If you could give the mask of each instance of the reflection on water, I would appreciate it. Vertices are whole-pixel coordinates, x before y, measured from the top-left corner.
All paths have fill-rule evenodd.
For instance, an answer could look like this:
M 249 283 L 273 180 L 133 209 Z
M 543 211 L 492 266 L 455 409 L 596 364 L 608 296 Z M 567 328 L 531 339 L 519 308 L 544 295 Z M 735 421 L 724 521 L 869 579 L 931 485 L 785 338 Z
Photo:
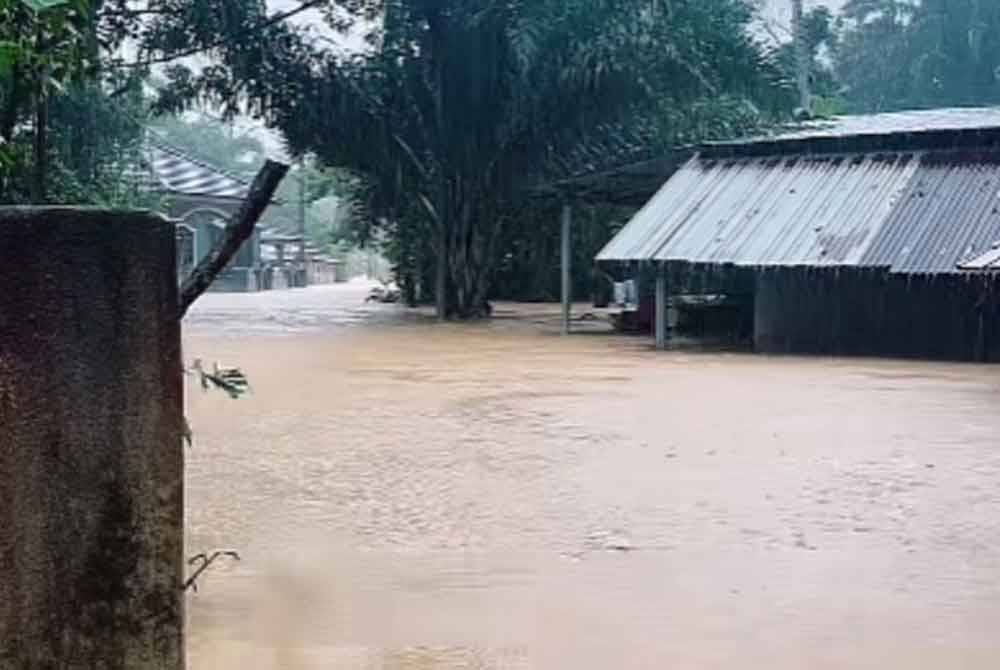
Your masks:
M 207 295 L 187 322 L 186 354 L 245 368 L 255 390 L 237 403 L 217 394 L 191 393 L 188 408 L 195 436 L 187 467 L 189 551 L 234 547 L 244 559 L 208 573 L 189 600 L 190 668 L 769 668 L 994 668 L 1000 651 L 1000 425 L 998 368 L 925 363 L 653 353 L 644 339 L 607 336 L 557 337 L 551 308 L 500 309 L 501 318 L 489 324 L 438 325 L 390 307 L 362 307 L 363 287 L 336 287 L 240 296 Z

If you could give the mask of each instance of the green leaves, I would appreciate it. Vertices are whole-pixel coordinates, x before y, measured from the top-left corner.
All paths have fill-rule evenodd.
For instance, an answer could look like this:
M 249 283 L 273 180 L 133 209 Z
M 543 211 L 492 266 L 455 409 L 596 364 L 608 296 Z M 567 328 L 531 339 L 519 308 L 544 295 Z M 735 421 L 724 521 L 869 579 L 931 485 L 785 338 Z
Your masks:
M 0 79 L 4 79 L 11 76 L 13 66 L 17 59 L 21 48 L 19 44 L 11 40 L 0 40 Z
M 238 368 L 227 368 L 214 364 L 211 371 L 205 370 L 200 359 L 196 359 L 187 373 L 197 377 L 203 390 L 217 389 L 223 391 L 233 399 L 238 399 L 250 391 L 250 385 L 244 374 Z
M 834 53 L 837 75 L 852 111 L 887 111 L 911 108 L 994 105 L 1000 103 L 1000 81 L 996 69 L 1000 59 L 1000 14 L 995 3 L 978 0 L 923 0 L 917 3 L 898 0 L 852 0 L 844 6 L 844 15 L 851 20 L 842 25 Z
M 491 265 L 513 242 L 504 236 L 504 222 L 536 184 L 647 157 L 673 141 L 736 135 L 766 120 L 769 114 L 791 106 L 780 75 L 765 51 L 746 36 L 751 16 L 744 0 L 673 0 L 665 5 L 641 0 L 359 0 L 347 8 L 358 18 L 375 7 L 385 20 L 377 23 L 371 50 L 345 59 L 323 54 L 289 30 L 274 28 L 272 39 L 220 48 L 221 67 L 200 73 L 179 70 L 171 74 L 170 103 L 211 100 L 228 108 L 249 108 L 282 133 L 295 154 L 312 153 L 329 164 L 349 169 L 365 178 L 359 195 L 367 220 L 390 236 L 389 248 L 401 267 L 424 268 L 429 252 L 448 263 L 446 292 L 460 302 L 458 313 L 477 313 L 488 289 Z

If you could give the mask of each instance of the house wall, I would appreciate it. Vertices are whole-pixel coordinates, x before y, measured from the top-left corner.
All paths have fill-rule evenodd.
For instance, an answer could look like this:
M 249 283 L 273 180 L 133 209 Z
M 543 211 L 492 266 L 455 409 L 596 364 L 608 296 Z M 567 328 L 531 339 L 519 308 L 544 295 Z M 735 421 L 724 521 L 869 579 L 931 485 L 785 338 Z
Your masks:
M 94 210 L 0 208 L 0 449 L 0 668 L 34 669 L 179 670 L 183 667 L 183 394 L 173 223 L 145 213 Z
M 1000 282 L 996 275 L 898 275 L 879 270 L 788 268 L 761 271 L 757 275 L 755 303 L 754 346 L 759 352 L 853 355 L 871 355 L 966 361 L 1000 361 L 1000 312 L 997 298 L 1000 293 Z
M 260 276 L 261 272 L 260 233 L 256 230 L 253 235 L 244 242 L 227 267 L 213 282 L 209 290 L 213 292 L 249 292 L 262 290 L 263 286 Z M 195 263 L 200 262 L 223 236 L 224 229 L 214 224 L 212 214 L 206 210 L 200 210 L 189 217 L 184 223 L 194 229 L 194 249 Z

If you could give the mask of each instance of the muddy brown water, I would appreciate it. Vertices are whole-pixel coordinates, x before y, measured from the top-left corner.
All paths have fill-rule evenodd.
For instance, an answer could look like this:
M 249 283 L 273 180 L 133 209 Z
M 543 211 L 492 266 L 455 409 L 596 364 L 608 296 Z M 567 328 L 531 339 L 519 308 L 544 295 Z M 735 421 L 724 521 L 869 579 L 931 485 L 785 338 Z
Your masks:
M 599 335 L 557 336 L 553 307 L 502 307 L 491 324 L 439 325 L 391 306 L 362 307 L 363 285 L 246 295 L 208 295 L 186 321 L 185 355 L 242 367 L 251 379 L 254 394 L 237 402 L 190 388 L 188 410 L 195 437 L 187 462 L 187 550 L 237 549 L 243 558 L 208 572 L 188 600 L 189 666 L 194 669 L 445 668 L 997 668 L 1000 664 L 1000 375 L 998 367 L 912 362 L 653 352 L 644 338 Z

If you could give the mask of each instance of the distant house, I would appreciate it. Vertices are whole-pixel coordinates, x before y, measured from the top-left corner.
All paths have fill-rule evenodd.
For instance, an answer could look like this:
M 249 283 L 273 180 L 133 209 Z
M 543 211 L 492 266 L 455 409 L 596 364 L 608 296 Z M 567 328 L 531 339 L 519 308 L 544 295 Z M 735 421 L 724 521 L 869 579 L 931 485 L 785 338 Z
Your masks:
M 178 221 L 178 271 L 183 277 L 211 249 L 221 236 L 226 221 L 238 208 L 249 188 L 249 184 L 241 179 L 191 157 L 150 136 L 146 141 L 145 158 L 149 178 L 147 187 L 162 198 L 162 207 L 165 214 Z M 241 248 L 229 266 L 213 284 L 212 290 L 229 291 L 255 291 L 261 288 L 260 234 L 256 233 Z
M 890 355 L 969 360 L 1000 360 L 1000 315 L 998 311 L 1000 256 L 1000 109 L 948 109 L 840 118 L 812 124 L 777 136 L 700 146 L 620 232 L 599 253 L 596 260 L 607 268 L 645 278 L 647 300 L 655 303 L 658 345 L 665 346 L 670 330 L 722 331 L 749 340 L 757 351 Z
M 165 214 L 178 221 L 178 272 L 183 278 L 220 238 L 226 222 L 237 210 L 249 190 L 249 182 L 190 156 L 151 135 L 146 140 L 144 187 L 162 197 L 161 206 Z M 212 291 L 250 291 L 301 286 L 325 281 L 330 274 L 328 269 L 340 264 L 330 258 L 321 263 L 305 250 L 305 239 L 298 230 L 297 214 L 280 202 L 274 202 L 264 213 L 253 236 L 244 244 L 227 269 L 213 284 Z M 310 269 L 323 267 L 323 272 Z

